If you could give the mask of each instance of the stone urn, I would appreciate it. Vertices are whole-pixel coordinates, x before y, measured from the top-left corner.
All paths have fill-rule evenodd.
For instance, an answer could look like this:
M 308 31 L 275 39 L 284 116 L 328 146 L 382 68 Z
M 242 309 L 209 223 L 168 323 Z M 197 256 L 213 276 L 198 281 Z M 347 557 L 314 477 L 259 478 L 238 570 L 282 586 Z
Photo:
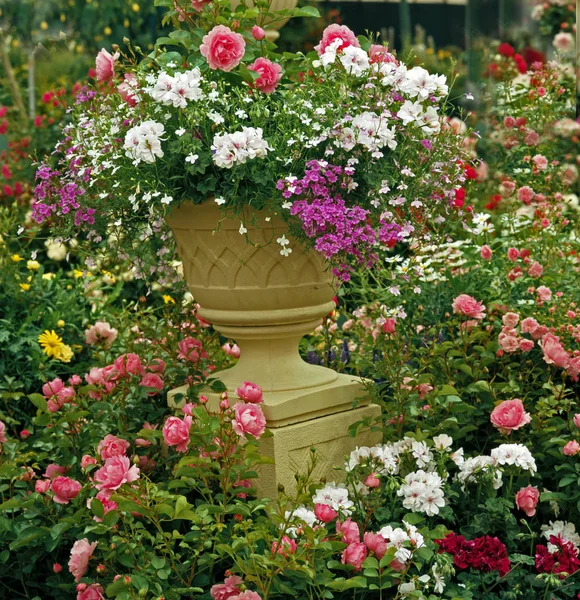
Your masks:
M 311 333 L 334 308 L 333 276 L 323 257 L 314 250 L 305 250 L 289 236 L 287 224 L 279 217 L 256 211 L 242 224 L 247 231 L 242 233 L 240 218 L 225 218 L 213 200 L 201 204 L 185 203 L 173 210 L 168 220 L 175 237 L 188 287 L 199 306 L 199 314 L 224 336 L 236 341 L 242 353 L 235 367 L 212 374 L 225 384 L 230 394 L 245 380 L 261 385 L 264 395 L 263 409 L 273 436 L 262 441 L 263 450 L 277 461 L 268 477 L 271 492 L 279 482 L 292 486 L 296 469 L 307 460 L 310 447 L 315 444 L 323 452 L 338 454 L 338 460 L 327 467 L 340 464 L 354 442 L 348 435 L 348 425 L 365 417 L 377 415 L 378 407 L 368 405 L 361 380 L 324 367 L 308 364 L 299 356 L 299 342 L 304 335 Z M 284 235 L 290 240 L 291 253 L 286 257 L 280 253 L 282 246 L 276 241 Z
M 287 23 L 289 19 L 279 20 L 272 24 L 271 19 L 266 19 L 261 25 L 264 29 L 266 33 L 266 40 L 274 42 L 280 35 L 279 30 Z M 296 8 L 299 0 L 271 0 L 269 12 L 272 12 Z M 242 3 L 238 0 L 230 0 L 230 4 L 232 11 Z M 255 4 L 250 0 L 246 0 L 245 5 L 246 3 L 247 8 L 252 8 Z

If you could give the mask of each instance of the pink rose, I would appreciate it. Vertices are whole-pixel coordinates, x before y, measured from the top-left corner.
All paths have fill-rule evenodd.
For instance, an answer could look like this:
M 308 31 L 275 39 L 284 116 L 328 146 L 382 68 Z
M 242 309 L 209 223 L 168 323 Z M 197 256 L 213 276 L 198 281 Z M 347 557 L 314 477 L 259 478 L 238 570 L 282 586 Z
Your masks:
M 297 548 L 297 545 L 295 541 L 287 536 L 283 536 L 279 543 L 277 540 L 272 543 L 271 550 L 272 554 L 279 554 L 285 557 L 287 557 L 295 552 Z
M 236 395 L 241 399 L 248 403 L 257 404 L 263 402 L 263 398 L 262 391 L 261 387 L 253 383 L 245 381 L 240 387 L 235 390 Z
M 389 51 L 388 47 L 381 45 L 375 44 L 371 44 L 369 51 L 369 58 L 371 63 L 390 63 L 398 65 L 399 64 L 395 56 L 391 53 Z
M 466 294 L 460 294 L 453 302 L 453 312 L 465 316 L 476 319 L 483 319 L 485 315 L 484 313 L 485 307 L 482 303 L 477 301 L 472 297 Z
M 124 80 L 117 88 L 117 90 L 122 99 L 130 106 L 134 106 L 137 104 L 137 100 L 135 96 L 135 89 L 137 82 L 135 75 L 131 73 L 124 73 Z
M 143 377 L 139 383 L 140 386 L 157 390 L 158 391 L 152 391 L 147 394 L 152 397 L 164 389 L 164 380 L 160 376 L 155 373 L 146 373 Z
M 54 492 L 53 501 L 59 504 L 69 504 L 71 500 L 78 496 L 83 486 L 77 481 L 64 476 L 58 476 L 52 480 L 51 489 Z
M 536 290 L 536 292 L 540 298 L 543 302 L 548 302 L 550 301 L 552 297 L 552 293 L 550 289 L 545 286 L 539 286 Z
M 114 368 L 119 376 L 134 375 L 144 375 L 145 370 L 138 355 L 133 353 L 129 353 L 119 356 L 114 362 Z
M 480 250 L 480 254 L 483 259 L 488 261 L 491 260 L 492 256 L 492 252 L 491 248 L 487 245 L 483 245 Z
M 208 64 L 211 69 L 217 69 L 225 71 L 230 71 L 240 63 L 244 55 L 245 49 L 245 41 L 242 35 L 234 32 L 224 25 L 217 25 L 203 38 L 200 48 L 200 52 L 207 60 Z
M 576 427 L 580 429 L 580 414 L 575 414 L 573 418 L 573 422 Z
M 105 348 L 109 348 L 117 337 L 118 331 L 110 326 L 108 322 L 97 321 L 95 324 L 85 331 L 85 340 L 87 344 L 94 345 L 102 343 Z
M 325 523 L 328 523 L 338 517 L 338 512 L 334 510 L 331 506 L 327 505 L 328 504 L 317 503 L 314 509 L 314 513 L 317 519 Z
M 88 466 L 96 464 L 97 462 L 95 458 L 90 456 L 91 455 L 83 455 L 82 459 L 81 460 L 81 467 L 85 470 Z
M 505 400 L 495 407 L 490 416 L 491 423 L 503 433 L 508 433 L 530 423 L 531 419 L 530 414 L 525 412 L 524 405 L 520 399 Z
M 232 598 L 232 600 L 262 600 L 261 596 L 256 592 L 248 590 L 247 590 Z
M 87 502 L 87 508 L 91 509 L 91 503 L 95 498 L 100 501 L 102 505 L 104 510 L 103 514 L 107 514 L 109 512 L 118 508 L 118 504 L 110 499 L 110 492 L 106 491 L 100 491 L 94 498 L 90 498 Z M 102 522 L 102 518 L 95 516 L 94 520 L 98 522 Z
M 509 261 L 514 262 L 519 258 L 519 251 L 515 248 L 512 247 L 508 248 L 507 255 Z
M 503 325 L 511 329 L 515 328 L 519 321 L 519 317 L 518 313 L 508 312 L 502 318 Z
M 104 591 L 100 584 L 93 583 L 86 587 L 76 591 L 78 591 L 76 600 L 105 600 Z
M 60 378 L 57 378 L 43 385 L 42 389 L 43 395 L 47 398 L 49 398 L 56 395 L 65 387 L 64 384 Z
M 508 353 L 512 353 L 519 349 L 519 338 L 515 337 L 502 332 L 498 337 L 498 342 L 503 350 Z
M 162 359 L 158 358 L 154 358 L 149 364 L 147 367 L 148 370 L 154 373 L 159 373 L 163 374 L 165 370 L 166 366 L 165 362 Z
M 392 318 L 387 318 L 382 325 L 381 330 L 385 333 L 389 335 L 395 333 L 396 327 L 396 320 Z
M 4 422 L 0 421 L 0 443 L 4 443 L 8 441 L 7 440 L 5 433 L 6 429 L 6 426 Z
M 263 434 L 266 428 L 266 419 L 260 407 L 255 404 L 247 404 L 237 403 L 234 407 L 234 419 L 232 424 L 235 432 L 241 437 L 245 438 L 247 433 L 257 439 Z
M 515 500 L 518 509 L 524 511 L 528 517 L 534 516 L 536 512 L 536 507 L 539 501 L 540 493 L 538 489 L 528 485 L 526 488 L 522 488 L 516 493 Z
M 233 358 L 237 358 L 236 359 L 240 357 L 241 353 L 239 346 L 236 344 L 225 343 L 221 348 L 225 353 Z
M 51 485 L 51 481 L 47 479 L 43 479 L 45 480 L 37 480 L 35 483 L 35 491 L 38 493 L 46 493 L 49 489 Z
M 264 93 L 272 93 L 276 88 L 282 76 L 282 68 L 279 64 L 271 62 L 269 59 L 260 57 L 246 68 L 259 74 L 259 76 L 253 83 L 254 86 Z
M 381 481 L 377 478 L 376 473 L 371 473 L 365 480 L 364 484 L 368 487 L 371 488 L 375 488 L 379 487 Z
M 569 367 L 570 363 L 570 356 L 566 350 L 565 350 L 560 342 L 558 337 L 550 333 L 546 333 L 543 338 L 539 343 L 544 355 L 544 360 L 547 364 L 551 364 L 565 369 Z
M 54 573 L 58 573 L 57 574 L 61 572 L 63 567 L 62 566 L 60 563 L 56 563 L 56 561 L 53 565 L 52 569 Z
M 364 543 L 355 542 L 348 545 L 346 549 L 343 552 L 341 560 L 342 564 L 346 564 L 354 566 L 355 570 L 359 570 L 362 568 L 362 564 L 367 556 L 367 549 Z
M 75 542 L 71 550 L 71 557 L 68 564 L 70 573 L 73 575 L 77 584 L 82 578 L 87 570 L 89 560 L 93 553 L 97 545 L 97 542 L 89 543 L 88 539 L 84 538 Z
M 214 600 L 228 600 L 234 596 L 238 595 L 240 591 L 239 587 L 243 582 L 242 578 L 235 576 L 230 576 L 225 579 L 223 584 L 215 584 L 210 590 L 210 594 Z
M 67 468 L 63 466 L 58 465 L 54 463 L 52 463 L 47 466 L 43 477 L 47 478 L 52 479 L 58 475 L 63 475 L 67 472 Z
M 344 25 L 332 24 L 324 29 L 320 43 L 314 48 L 321 57 L 323 55 L 327 47 L 337 40 L 341 42 L 336 49 L 337 52 L 349 46 L 361 47 L 353 31 Z
M 580 450 L 580 444 L 575 440 L 570 440 L 563 448 L 563 454 L 567 456 L 573 456 L 577 454 Z
M 254 39 L 258 41 L 262 40 L 265 36 L 265 30 L 262 28 L 256 25 L 255 24 L 252 28 L 251 32 Z
M 570 364 L 567 370 L 568 374 L 571 376 L 574 381 L 577 381 L 578 375 L 580 375 L 580 355 L 570 359 Z
M 177 452 L 186 452 L 190 441 L 189 434 L 192 423 L 192 416 L 186 415 L 182 420 L 176 417 L 168 417 L 163 427 L 162 432 L 164 440 L 167 446 L 175 446 Z
M 532 333 L 537 329 L 539 325 L 537 321 L 533 318 L 532 317 L 528 317 L 521 322 L 521 331 L 524 333 Z
M 99 469 L 95 472 L 94 479 L 97 483 L 96 486 L 100 491 L 107 490 L 113 491 L 119 488 L 125 483 L 133 482 L 139 478 L 139 470 L 135 465 L 131 466 L 130 460 L 125 456 L 115 456 L 106 460 L 104 466 Z
M 522 339 L 519 344 L 520 350 L 523 352 L 528 352 L 532 350 L 534 346 L 534 342 L 531 340 L 526 339 Z
M 342 541 L 348 544 L 351 544 L 356 542 L 360 542 L 360 533 L 359 528 L 357 523 L 348 518 L 347 520 L 342 523 L 337 521 L 336 526 L 336 532 L 342 535 Z
M 117 52 L 112 56 L 107 50 L 103 49 L 97 54 L 96 61 L 96 78 L 98 82 L 106 82 L 114 77 L 115 64 L 117 59 L 119 58 L 119 53 Z
M 123 439 L 117 437 L 111 434 L 107 434 L 104 439 L 100 441 L 97 448 L 102 460 L 105 460 L 114 456 L 125 456 L 130 446 L 129 442 Z
M 190 337 L 186 337 L 178 343 L 179 350 L 178 357 L 179 358 L 196 364 L 200 359 L 207 358 L 208 354 L 203 350 L 203 346 L 200 340 Z
M 375 534 L 371 532 L 364 532 L 364 542 L 369 551 L 373 552 L 380 561 L 386 552 L 387 548 L 386 540 L 383 536 L 379 534 Z

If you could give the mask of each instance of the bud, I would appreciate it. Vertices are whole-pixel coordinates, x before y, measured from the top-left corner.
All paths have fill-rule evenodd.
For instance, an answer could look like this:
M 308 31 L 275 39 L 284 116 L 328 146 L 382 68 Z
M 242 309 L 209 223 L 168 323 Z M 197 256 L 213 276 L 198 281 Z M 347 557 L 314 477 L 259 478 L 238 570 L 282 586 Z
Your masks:
M 62 570 L 62 565 L 58 563 L 54 563 L 52 568 L 54 573 L 60 573 Z
M 254 39 L 259 41 L 265 38 L 265 30 L 260 27 L 256 25 L 255 24 L 252 28 L 252 35 Z
M 573 421 L 575 426 L 580 429 L 580 412 L 579 414 L 575 414 Z
M 103 575 L 107 573 L 107 567 L 103 564 L 99 564 L 96 568 L 97 573 Z
M 199 400 L 200 403 L 202 404 L 206 404 L 208 402 L 208 398 L 204 395 L 200 395 Z
M 132 584 L 131 583 L 131 577 L 127 575 L 123 578 L 125 584 L 128 585 Z

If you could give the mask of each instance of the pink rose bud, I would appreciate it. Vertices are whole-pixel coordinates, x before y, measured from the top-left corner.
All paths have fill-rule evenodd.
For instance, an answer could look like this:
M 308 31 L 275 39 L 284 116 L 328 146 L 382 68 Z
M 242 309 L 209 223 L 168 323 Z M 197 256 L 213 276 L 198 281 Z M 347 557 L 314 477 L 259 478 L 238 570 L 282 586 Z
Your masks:
M 575 426 L 580 429 L 580 412 L 579 414 L 575 414 L 573 421 Z
M 195 404 L 191 403 L 186 403 L 182 408 L 182 410 L 185 415 L 192 416 L 192 411 L 195 407 Z
M 200 395 L 199 400 L 199 401 L 201 404 L 205 404 L 209 401 L 208 400 L 207 396 L 203 395 Z
M 516 493 L 515 500 L 518 509 L 524 511 L 528 517 L 534 516 L 536 512 L 536 507 L 539 501 L 540 493 L 538 489 L 528 485 L 526 488 L 522 488 Z
M 371 473 L 365 480 L 365 485 L 370 488 L 375 488 L 379 487 L 381 481 L 377 478 L 376 473 Z
M 338 517 L 338 512 L 334 510 L 331 506 L 326 504 L 318 503 L 315 506 L 314 513 L 317 519 L 325 523 L 328 523 Z
M 30 437 L 31 433 L 26 428 L 19 433 L 21 439 L 26 439 Z
M 265 36 L 265 32 L 264 29 L 256 25 L 255 24 L 252 28 L 251 32 L 254 39 L 258 41 L 262 40 Z
M 580 444 L 575 440 L 571 440 L 573 441 L 570 441 L 564 446 L 563 451 L 564 455 L 569 456 L 573 456 L 577 454 L 580 450 Z
M 354 566 L 355 570 L 359 570 L 362 568 L 362 564 L 366 558 L 367 554 L 367 549 L 364 543 L 357 542 L 349 544 L 343 553 L 341 560 L 342 564 L 346 564 Z
M 379 560 L 383 557 L 386 552 L 387 548 L 386 540 L 382 535 L 369 532 L 364 532 L 364 542 L 367 547 L 369 551 L 373 552 Z
M 235 390 L 236 395 L 241 399 L 248 403 L 257 404 L 263 402 L 262 389 L 256 384 L 245 381 L 240 387 Z
M 342 535 L 342 541 L 348 544 L 351 544 L 356 542 L 360 542 L 360 533 L 359 528 L 357 523 L 352 521 L 350 517 L 342 523 L 337 521 L 336 526 L 336 532 Z
M 229 402 L 227 398 L 226 398 L 220 402 L 220 409 L 224 411 L 228 410 L 230 407 Z
M 119 56 L 118 52 L 113 55 L 103 48 L 98 54 L 96 58 L 96 78 L 98 82 L 106 82 L 114 77 L 115 64 Z
M 287 536 L 283 536 L 280 542 L 274 541 L 272 544 L 271 550 L 272 554 L 279 554 L 286 557 L 294 553 L 297 549 L 297 545 L 295 541 Z
M 97 462 L 95 458 L 89 455 L 84 455 L 81 460 L 81 467 L 85 470 L 88 466 L 96 464 Z
M 395 332 L 396 328 L 396 323 L 395 319 L 389 318 L 387 318 L 383 324 L 382 327 L 382 331 L 387 334 L 392 334 Z
M 46 479 L 42 479 L 44 480 L 37 480 L 35 483 L 35 491 L 38 493 L 46 493 L 49 489 L 51 484 L 50 480 Z
M 52 569 L 54 573 L 59 573 L 61 572 L 63 568 L 61 564 L 59 563 L 54 563 Z
M 491 248 L 487 245 L 485 245 L 481 247 L 480 252 L 481 257 L 485 260 L 491 260 L 492 256 L 492 252 Z

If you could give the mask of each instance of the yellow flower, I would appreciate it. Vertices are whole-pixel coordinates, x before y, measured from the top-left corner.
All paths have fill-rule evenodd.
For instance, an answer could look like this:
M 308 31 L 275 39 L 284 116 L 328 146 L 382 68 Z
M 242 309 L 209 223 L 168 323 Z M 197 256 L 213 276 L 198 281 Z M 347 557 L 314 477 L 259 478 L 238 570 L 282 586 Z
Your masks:
M 62 338 L 54 331 L 45 330 L 42 334 L 39 335 L 38 342 L 42 346 L 44 353 L 50 356 L 56 356 L 59 349 L 63 344 Z
M 27 263 L 27 267 L 29 270 L 33 270 L 35 271 L 39 269 L 40 268 L 40 264 L 38 261 L 34 260 L 28 260 Z
M 17 254 L 15 254 L 11 256 L 12 261 L 15 262 L 19 262 L 23 260 L 25 260 Z
M 29 291 L 31 286 L 27 282 L 26 284 L 20 283 L 22 284 L 19 284 L 21 288 L 25 291 Z
M 130 23 L 129 19 L 125 18 L 123 22 L 123 26 L 126 28 L 129 28 L 130 24 Z
M 84 272 L 76 269 L 75 268 L 73 272 L 75 277 L 77 279 L 84 276 Z
M 112 29 L 108 26 L 104 28 L 104 33 L 106 36 L 110 36 L 112 33 Z
M 60 328 L 64 327 L 65 323 L 65 321 L 61 319 L 60 318 L 57 322 L 57 326 Z
M 102 273 L 104 277 L 104 282 L 110 285 L 114 284 L 116 281 L 115 277 L 111 272 L 103 270 Z
M 43 273 L 42 275 L 42 279 L 45 280 L 51 280 L 54 276 L 55 274 L 50 272 L 48 273 Z
M 175 300 L 169 295 L 162 295 L 162 297 L 164 301 L 165 304 L 175 304 Z
M 41 30 L 46 31 L 48 28 L 48 23 L 46 21 L 42 21 L 40 24 L 40 26 Z
M 140 8 L 140 6 L 137 2 L 133 3 L 131 7 L 134 12 L 139 12 Z
M 64 23 L 65 21 L 66 23 L 66 16 L 63 12 L 60 16 L 60 21 Z
M 54 354 L 54 358 L 60 361 L 65 363 L 69 363 L 74 356 L 74 354 L 70 346 L 65 344 L 61 344 L 57 349 Z

